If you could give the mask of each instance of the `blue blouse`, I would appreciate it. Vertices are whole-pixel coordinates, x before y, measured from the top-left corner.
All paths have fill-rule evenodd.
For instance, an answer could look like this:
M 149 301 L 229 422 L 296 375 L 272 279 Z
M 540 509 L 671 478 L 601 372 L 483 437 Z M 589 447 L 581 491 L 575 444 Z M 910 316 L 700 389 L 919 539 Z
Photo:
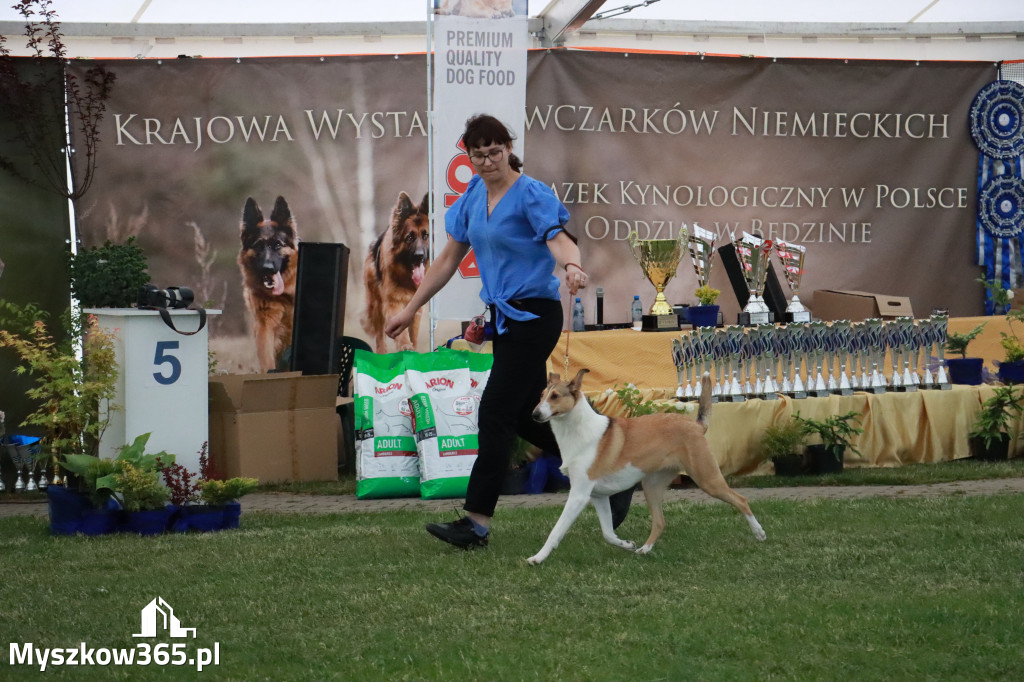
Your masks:
M 497 311 L 496 328 L 500 335 L 507 330 L 506 317 L 519 321 L 536 319 L 537 315 L 514 308 L 508 301 L 529 298 L 559 299 L 559 280 L 553 273 L 556 263 L 546 241 L 563 228 L 569 219 L 569 212 L 547 185 L 523 174 L 511 186 L 487 217 L 487 189 L 480 176 L 474 174 L 466 191 L 445 214 L 446 232 L 457 241 L 470 244 L 475 253 L 482 282 L 481 298 L 485 303 L 494 305 Z

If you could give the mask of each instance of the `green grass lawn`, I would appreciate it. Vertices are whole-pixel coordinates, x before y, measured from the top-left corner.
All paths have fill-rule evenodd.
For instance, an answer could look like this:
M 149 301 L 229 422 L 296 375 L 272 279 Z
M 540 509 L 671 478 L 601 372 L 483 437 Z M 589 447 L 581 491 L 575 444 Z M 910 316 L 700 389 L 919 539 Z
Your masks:
M 593 509 L 587 509 L 548 561 L 536 568 L 523 561 L 539 548 L 558 515 L 558 508 L 508 510 L 497 517 L 490 548 L 471 552 L 457 551 L 431 538 L 421 527 L 437 515 L 406 512 L 319 516 L 243 514 L 242 530 L 200 535 L 126 536 L 51 538 L 44 519 L 0 519 L 0 630 L 7 642 L 49 647 L 117 648 L 181 640 L 132 638 L 140 629 L 140 610 L 158 595 L 169 603 L 184 627 L 198 628 L 187 650 L 219 644 L 220 664 L 198 674 L 188 667 L 63 667 L 45 671 L 0 661 L 0 680 L 141 680 L 665 680 L 1024 680 L 1023 495 L 980 497 L 755 502 L 754 508 L 769 537 L 756 543 L 741 518 L 726 504 L 671 503 L 666 508 L 668 528 L 652 555 L 636 556 L 602 543 Z M 643 541 L 649 525 L 638 507 L 620 530 L 623 537 Z

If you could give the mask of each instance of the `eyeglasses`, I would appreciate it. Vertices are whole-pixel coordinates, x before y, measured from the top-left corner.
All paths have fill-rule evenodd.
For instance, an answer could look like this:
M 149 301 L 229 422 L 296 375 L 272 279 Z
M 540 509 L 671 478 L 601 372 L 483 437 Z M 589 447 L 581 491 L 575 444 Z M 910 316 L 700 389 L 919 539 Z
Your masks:
M 502 146 L 498 148 L 493 149 L 486 153 L 478 152 L 474 152 L 469 155 L 470 159 L 474 165 L 483 165 L 488 158 L 494 165 L 501 161 L 505 150 Z

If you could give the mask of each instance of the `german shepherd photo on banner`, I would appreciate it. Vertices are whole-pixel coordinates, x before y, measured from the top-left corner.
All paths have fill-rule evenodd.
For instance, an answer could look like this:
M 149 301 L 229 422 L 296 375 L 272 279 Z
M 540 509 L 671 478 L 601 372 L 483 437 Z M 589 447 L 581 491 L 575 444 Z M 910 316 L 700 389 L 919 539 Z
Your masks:
M 412 298 L 423 279 L 429 264 L 430 233 L 429 226 L 429 194 L 425 195 L 420 205 L 415 207 L 407 193 L 401 191 L 393 211 L 390 226 L 373 241 L 365 260 L 363 272 L 366 296 L 366 312 L 362 320 L 362 325 L 378 353 L 386 353 L 384 326 L 387 319 L 402 310 Z M 398 350 L 415 350 L 422 308 L 415 315 L 411 324 L 395 341 Z
M 269 220 L 265 220 L 261 209 L 252 197 L 247 198 L 243 211 L 240 234 L 241 246 L 237 261 L 242 275 L 243 294 L 251 329 L 255 339 L 258 361 L 262 373 L 274 369 L 284 349 L 291 343 L 297 267 L 297 238 L 295 222 L 285 199 L 278 195 Z

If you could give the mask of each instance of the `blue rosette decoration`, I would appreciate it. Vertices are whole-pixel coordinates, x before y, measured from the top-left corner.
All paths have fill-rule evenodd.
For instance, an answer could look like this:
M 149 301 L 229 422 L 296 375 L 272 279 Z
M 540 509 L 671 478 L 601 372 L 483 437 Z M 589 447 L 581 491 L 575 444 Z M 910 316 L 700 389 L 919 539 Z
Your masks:
M 978 264 L 984 267 L 985 277 L 1009 289 L 1020 287 L 1024 280 L 1021 264 L 1024 254 L 1024 178 L 1024 86 L 1015 81 L 1000 79 L 984 85 L 974 98 L 968 116 L 970 134 L 979 150 L 976 229 L 976 252 Z M 994 314 L 994 302 L 986 288 L 985 309 L 988 314 Z
M 1017 238 L 1024 229 L 1024 181 L 1019 177 L 1007 175 L 1001 175 L 991 178 L 982 188 L 978 198 L 978 219 L 982 227 L 995 237 L 1002 238 Z
M 982 153 L 994 159 L 1008 159 L 1018 157 L 1024 154 L 1024 86 L 1014 81 L 1006 80 L 997 80 L 986 85 L 977 94 L 971 105 L 969 119 L 971 136 Z

